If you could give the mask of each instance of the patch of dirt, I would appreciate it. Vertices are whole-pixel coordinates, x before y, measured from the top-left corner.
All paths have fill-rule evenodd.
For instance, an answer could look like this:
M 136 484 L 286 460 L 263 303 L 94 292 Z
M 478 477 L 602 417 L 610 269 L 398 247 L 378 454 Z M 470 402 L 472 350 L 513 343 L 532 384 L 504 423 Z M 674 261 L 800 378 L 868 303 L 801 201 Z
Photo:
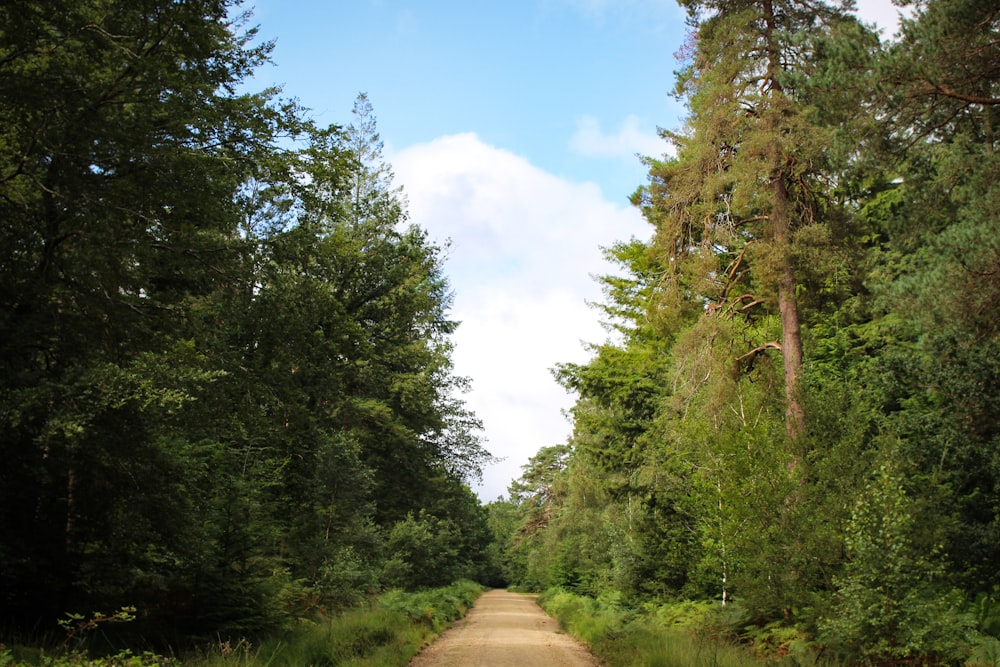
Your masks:
M 483 594 L 465 618 L 443 634 L 414 658 L 409 667 L 600 667 L 601 663 L 583 645 L 562 632 L 557 622 L 545 614 L 531 596 L 496 590 Z

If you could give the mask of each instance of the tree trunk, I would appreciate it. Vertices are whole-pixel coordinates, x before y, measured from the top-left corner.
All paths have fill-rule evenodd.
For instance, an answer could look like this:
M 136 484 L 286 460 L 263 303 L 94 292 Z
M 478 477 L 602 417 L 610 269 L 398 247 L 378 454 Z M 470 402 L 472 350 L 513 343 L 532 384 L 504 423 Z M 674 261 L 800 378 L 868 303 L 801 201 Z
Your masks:
M 780 264 L 780 272 L 778 278 L 778 303 L 782 328 L 781 350 L 783 359 L 786 402 L 786 430 L 790 442 L 796 441 L 803 435 L 805 428 L 805 417 L 798 389 L 803 357 L 799 316 L 795 291 L 795 280 L 790 249 L 790 222 L 788 214 L 788 195 L 784 177 L 781 173 L 774 178 L 774 203 L 772 213 L 773 237 Z M 799 462 L 796 457 L 790 465 L 797 468 Z
M 798 389 L 803 359 L 800 326 L 791 253 L 791 223 L 785 173 L 785 165 L 781 163 L 781 152 L 777 152 L 773 185 L 772 234 L 779 267 L 778 284 L 778 303 L 782 327 L 782 337 L 781 346 L 783 359 L 786 402 L 786 431 L 791 445 L 805 433 L 805 417 Z M 763 0 L 762 4 L 765 23 L 765 35 L 768 64 L 767 76 L 771 97 L 784 95 L 778 76 L 782 67 L 780 53 L 775 36 L 776 22 L 774 10 L 771 0 Z M 793 470 L 801 462 L 795 453 L 789 465 Z

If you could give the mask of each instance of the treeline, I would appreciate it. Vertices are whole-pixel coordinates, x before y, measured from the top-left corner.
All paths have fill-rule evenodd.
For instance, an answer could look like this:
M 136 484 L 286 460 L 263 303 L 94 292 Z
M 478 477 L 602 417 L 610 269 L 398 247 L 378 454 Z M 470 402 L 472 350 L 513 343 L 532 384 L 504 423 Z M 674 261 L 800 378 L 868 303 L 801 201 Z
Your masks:
M 491 505 L 493 526 L 507 541 L 509 578 L 531 588 L 559 587 L 640 607 L 647 601 L 716 600 L 741 636 L 777 632 L 841 659 L 890 664 L 963 661 L 976 638 L 1000 637 L 1000 233 L 1000 8 L 992 0 L 922 0 L 910 5 L 898 39 L 884 43 L 841 4 L 787 0 L 681 0 L 691 20 L 675 90 L 690 111 L 682 128 L 662 132 L 670 147 L 664 157 L 647 159 L 650 180 L 633 197 L 654 230 L 650 239 L 621 242 L 606 251 L 621 271 L 602 278 L 610 341 L 594 346 L 590 363 L 558 367 L 558 381 L 577 394 L 570 441 L 538 452 L 503 502 Z
M 449 287 L 442 270 L 442 249 L 407 219 L 404 197 L 392 185 L 369 101 L 359 96 L 351 125 L 320 128 L 276 89 L 246 93 L 249 77 L 269 56 L 233 0 L 19 1 L 0 6 L 0 628 L 8 632 L 45 632 L 68 613 L 110 613 L 133 606 L 138 620 L 128 627 L 151 641 L 197 636 L 243 635 L 276 628 L 294 618 L 350 606 L 387 587 L 417 588 L 490 577 L 486 513 L 466 484 L 488 459 L 477 420 L 460 399 L 466 380 L 453 374 Z

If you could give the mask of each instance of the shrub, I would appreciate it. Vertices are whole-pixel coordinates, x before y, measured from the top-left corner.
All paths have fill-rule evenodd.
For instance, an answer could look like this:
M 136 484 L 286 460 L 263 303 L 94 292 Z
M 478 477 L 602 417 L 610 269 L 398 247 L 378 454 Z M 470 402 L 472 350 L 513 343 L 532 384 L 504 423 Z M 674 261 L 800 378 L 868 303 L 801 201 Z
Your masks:
M 880 467 L 856 504 L 847 531 L 848 560 L 843 575 L 834 579 L 838 588 L 835 612 L 821 624 L 823 642 L 849 657 L 859 657 L 877 662 L 937 659 L 958 663 L 969 653 L 972 618 L 962 612 L 964 605 L 961 593 L 948 589 L 944 582 L 942 559 L 938 553 L 922 553 L 914 544 L 913 502 L 906 493 L 901 476 L 890 461 Z

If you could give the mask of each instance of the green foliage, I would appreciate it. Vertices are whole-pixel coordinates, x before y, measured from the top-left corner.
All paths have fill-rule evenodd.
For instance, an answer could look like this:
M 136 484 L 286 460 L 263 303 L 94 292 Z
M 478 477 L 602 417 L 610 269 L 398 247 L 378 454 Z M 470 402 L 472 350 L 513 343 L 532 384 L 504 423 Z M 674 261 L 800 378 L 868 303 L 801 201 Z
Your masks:
M 318 128 L 274 91 L 236 93 L 269 54 L 231 2 L 26 1 L 0 6 L 0 431 L 0 622 L 13 630 L 67 628 L 69 645 L 96 628 L 113 656 L 89 659 L 80 646 L 34 655 L 34 664 L 168 665 L 168 659 L 115 651 L 126 645 L 174 645 L 214 636 L 222 664 L 371 664 L 400 658 L 471 603 L 473 592 L 411 592 L 466 577 L 538 590 L 561 585 L 545 602 L 614 664 L 713 664 L 747 657 L 714 641 L 738 637 L 770 660 L 817 664 L 819 647 L 843 661 L 996 664 L 1000 539 L 1000 287 L 997 9 L 988 0 L 924 0 L 902 24 L 901 38 L 885 47 L 838 2 L 684 0 L 693 32 L 675 86 L 691 111 L 683 129 L 664 132 L 675 152 L 646 162 L 650 179 L 632 198 L 651 224 L 651 239 L 616 244 L 605 251 L 622 275 L 601 276 L 609 340 L 594 345 L 589 363 L 557 366 L 555 379 L 577 395 L 570 441 L 540 450 L 504 498 L 484 509 L 467 485 L 490 459 L 479 437 L 481 426 L 460 398 L 468 380 L 453 375 L 449 289 L 441 249 L 408 220 L 366 95 L 358 96 L 350 126 Z M 258 639 L 274 632 L 291 632 L 298 654 Z M 65 610 L 134 608 L 125 615 L 64 615 Z M 361 608 L 385 586 L 398 586 L 374 609 Z M 0 649 L 0 662 L 22 660 L 19 649 Z
M 50 655 L 44 650 L 33 651 L 9 649 L 0 644 L 0 667 L 18 667 L 22 665 L 36 665 L 40 667 L 163 667 L 179 664 L 177 660 L 150 652 L 144 652 L 140 655 L 135 655 L 129 648 L 119 651 L 113 655 L 100 657 L 91 657 L 84 646 L 95 631 L 112 624 L 129 623 L 135 620 L 135 607 L 124 607 L 110 614 L 95 612 L 88 616 L 80 613 L 67 613 L 64 618 L 58 620 L 58 626 L 65 634 L 61 646 Z
M 174 3 L 110 6 L 103 2 L 61 3 L 59 8 L 30 2 L 4 9 L 0 98 L 4 178 L 0 188 L 4 240 L 0 318 L 4 332 L 0 361 L 4 365 L 2 426 L 9 473 L 2 481 L 3 533 L 19 536 L 3 544 L 5 617 L 28 624 L 54 621 L 59 605 L 108 607 L 124 603 L 155 607 L 164 590 L 186 576 L 198 556 L 197 504 L 186 489 L 197 445 L 175 436 L 188 411 L 226 371 L 205 355 L 190 317 L 195 305 L 221 290 L 235 275 L 239 259 L 237 194 L 278 131 L 296 131 L 294 111 L 275 102 L 272 92 L 240 96 L 232 92 L 267 55 L 268 47 L 249 47 L 252 36 L 227 16 L 232 4 L 221 1 L 194 6 Z
M 409 515 L 406 519 L 393 525 L 387 536 L 387 547 L 391 555 L 384 567 L 383 577 L 388 586 L 412 589 L 440 586 L 441 582 L 454 581 L 456 573 L 455 566 L 460 561 L 455 527 L 428 514 L 422 513 L 418 516 Z
M 112 656 L 94 658 L 78 652 L 72 652 L 57 656 L 47 656 L 43 654 L 30 658 L 17 658 L 11 650 L 6 649 L 0 644 L 0 667 L 170 667 L 182 664 L 177 659 L 158 655 L 152 652 L 146 652 L 136 655 L 130 650 L 126 649 Z
M 295 636 L 283 644 L 265 644 L 254 650 L 251 646 L 240 655 L 225 655 L 230 649 L 224 646 L 219 649 L 223 656 L 222 664 L 252 665 L 257 664 L 288 665 L 329 665 L 380 664 L 374 661 L 377 656 L 413 653 L 413 638 L 406 618 L 402 614 L 389 610 L 376 608 L 346 612 L 328 620 L 298 630 Z
M 95 612 L 88 617 L 79 613 L 69 613 L 62 619 L 58 621 L 59 627 L 64 631 L 66 636 L 63 643 L 63 647 L 82 642 L 85 636 L 105 624 L 130 622 L 135 620 L 135 607 L 124 607 L 111 614 Z
M 998 590 L 995 588 L 993 594 L 980 593 L 976 598 L 973 607 L 977 629 L 983 634 L 1000 640 L 1000 604 L 997 599 L 997 594 Z
M 449 287 L 442 268 L 442 252 L 408 216 L 382 156 L 370 103 L 359 97 L 354 126 L 319 129 L 275 90 L 238 94 L 269 53 L 233 0 L 129 3 L 86 0 L 52 5 L 30 1 L 0 8 L 0 242 L 0 421 L 5 465 L 0 473 L 0 624 L 13 630 L 53 628 L 65 609 L 136 607 L 136 621 L 107 632 L 109 642 L 184 645 L 195 637 L 255 637 L 312 616 L 361 604 L 380 590 L 386 563 L 422 566 L 436 560 L 419 585 L 483 576 L 489 533 L 482 510 L 466 485 L 489 459 L 478 434 L 481 426 L 459 398 L 468 381 L 453 374 Z M 436 543 L 425 549 L 417 530 L 395 530 L 409 516 L 426 516 Z
M 441 631 L 447 624 L 464 616 L 484 590 L 483 586 L 464 579 L 446 587 L 415 592 L 408 592 L 398 589 L 389 590 L 379 598 L 379 605 L 388 609 L 405 613 L 411 620 L 425 623 L 436 632 Z
M 721 622 L 718 603 L 683 603 L 661 605 L 647 604 L 642 612 L 623 609 L 614 595 L 596 599 L 577 595 L 553 588 L 540 597 L 539 602 L 568 632 L 588 645 L 595 654 L 612 667 L 637 665 L 670 667 L 703 666 L 734 666 L 753 664 L 774 664 L 770 659 L 755 656 L 745 648 L 728 642 L 718 633 Z M 809 659 L 792 664 L 813 664 Z
M 412 590 L 444 586 L 451 582 L 463 579 L 485 580 L 489 578 L 491 565 L 488 550 L 493 537 L 489 529 L 487 513 L 468 486 L 454 482 L 441 484 L 439 497 L 434 504 L 391 525 L 386 532 L 384 548 L 386 555 L 381 578 L 384 585 Z
M 291 667 L 301 665 L 334 665 L 378 667 L 403 666 L 436 634 L 464 615 L 483 591 L 483 587 L 465 580 L 443 588 L 414 593 L 393 590 L 383 593 L 372 607 L 347 611 L 328 618 L 306 622 L 281 638 L 265 642 L 256 648 L 248 647 L 237 656 L 218 655 L 199 662 L 206 665 L 233 664 L 251 666 L 261 664 Z
M 1000 664 L 1000 641 L 990 635 L 979 639 L 973 649 L 971 657 L 967 660 L 967 664 L 971 667 L 995 667 Z
M 847 564 L 838 582 L 837 605 L 833 616 L 824 625 L 826 641 L 833 646 L 841 645 L 855 654 L 886 661 L 906 660 L 930 656 L 950 662 L 958 661 L 969 653 L 969 635 L 972 619 L 962 613 L 963 600 L 960 591 L 947 589 L 943 582 L 944 569 L 936 552 L 925 553 L 914 546 L 913 502 L 906 494 L 895 466 L 888 462 L 882 464 L 858 501 L 846 530 Z
M 496 588 L 506 587 L 516 580 L 522 580 L 523 566 L 514 559 L 512 544 L 517 523 L 517 507 L 512 503 L 501 498 L 486 505 L 487 523 L 490 533 L 490 540 L 486 548 L 487 568 L 483 583 Z
M 461 581 L 446 587 L 414 593 L 392 590 L 382 594 L 374 604 L 310 620 L 303 619 L 295 627 L 257 644 L 246 638 L 220 639 L 210 647 L 177 659 L 146 653 L 134 656 L 128 649 L 110 657 L 93 657 L 82 651 L 64 652 L 50 656 L 41 651 L 30 657 L 18 655 L 27 651 L 0 647 L 0 667 L 156 667 L 181 664 L 213 667 L 225 665 L 251 667 L 258 665 L 298 667 L 302 665 L 321 665 L 365 667 L 403 667 L 428 641 L 466 613 L 484 590 L 482 586 L 469 581 Z M 108 616 L 96 614 L 91 618 L 70 619 L 73 630 L 81 620 L 89 625 L 122 620 L 132 613 L 127 610 Z
M 691 112 L 683 128 L 662 133 L 675 150 L 661 159 L 646 158 L 650 181 L 632 197 L 652 226 L 652 239 L 619 244 L 607 251 L 622 275 L 600 277 L 607 301 L 599 306 L 614 337 L 593 347 L 590 363 L 558 366 L 555 377 L 576 395 L 573 435 L 551 468 L 540 465 L 552 452 L 543 451 L 511 490 L 508 555 L 513 582 L 528 588 L 565 587 L 553 609 L 589 619 L 577 624 L 585 637 L 647 637 L 633 617 L 573 596 L 614 596 L 635 609 L 686 598 L 724 602 L 727 613 L 701 627 L 751 644 L 768 659 L 804 664 L 995 663 L 993 605 L 997 583 L 1000 408 L 998 302 L 998 92 L 996 4 L 977 0 L 921 2 L 902 24 L 901 39 L 886 46 L 845 11 L 849 3 L 698 1 L 685 2 L 692 36 L 683 52 L 676 90 Z M 659 654 L 622 664 L 672 664 Z M 802 368 L 788 348 L 800 336 Z

